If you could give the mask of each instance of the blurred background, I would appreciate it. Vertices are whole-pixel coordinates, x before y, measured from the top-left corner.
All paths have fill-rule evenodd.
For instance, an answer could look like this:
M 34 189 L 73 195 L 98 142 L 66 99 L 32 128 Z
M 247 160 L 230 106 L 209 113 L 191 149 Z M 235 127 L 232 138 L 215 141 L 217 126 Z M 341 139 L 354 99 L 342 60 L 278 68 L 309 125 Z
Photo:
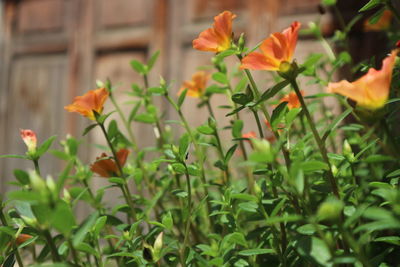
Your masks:
M 187 80 L 199 66 L 210 64 L 212 53 L 199 52 L 192 48 L 192 41 L 201 31 L 212 26 L 214 16 L 226 9 L 238 14 L 234 24 L 235 37 L 245 31 L 248 46 L 255 45 L 271 33 L 288 27 L 292 21 L 297 20 L 306 26 L 309 21 L 321 21 L 323 35 L 332 35 L 337 24 L 329 12 L 321 15 L 320 0 L 99 0 L 0 0 L 0 154 L 24 154 L 26 149 L 19 135 L 19 128 L 35 130 L 40 142 L 55 134 L 60 141 L 68 134 L 81 138 L 82 130 L 91 123 L 77 114 L 67 113 L 63 107 L 71 102 L 74 97 L 96 87 L 96 79 L 103 80 L 110 78 L 118 87 L 117 97 L 123 102 L 129 100 L 124 93 L 130 89 L 132 83 L 142 84 L 142 78 L 133 71 L 129 63 L 133 59 L 144 61 L 156 51 L 162 51 L 150 78 L 150 84 L 156 87 L 160 75 L 172 83 L 173 94 L 178 91 L 183 80 Z M 13 180 L 12 169 L 32 167 L 30 162 L 18 159 L 0 159 L 0 192 L 7 191 L 7 181 Z M 302 36 L 295 53 L 300 62 L 311 52 L 325 53 L 319 41 L 309 36 Z M 375 49 L 374 36 L 360 35 L 354 38 L 354 54 L 365 56 Z M 133 128 L 142 146 L 152 145 L 154 138 L 152 126 L 136 123 Z M 196 100 L 189 100 L 184 107 L 193 126 L 202 124 L 207 116 L 206 111 L 195 109 Z M 102 137 L 94 134 L 84 138 L 85 142 L 80 151 L 84 162 L 93 162 L 97 153 L 94 148 L 86 144 L 88 140 L 99 143 L 103 142 Z M 345 18 L 350 19 L 355 15 L 355 11 L 367 1 L 357 0 L 339 1 L 339 7 Z M 41 159 L 44 173 L 57 173 L 63 163 L 51 156 Z M 161 99 L 158 104 L 167 118 L 174 118 L 175 114 Z M 220 106 L 224 100 L 216 98 L 212 101 Z M 218 117 L 224 118 L 226 111 L 220 109 Z M 239 63 L 232 58 L 232 66 Z

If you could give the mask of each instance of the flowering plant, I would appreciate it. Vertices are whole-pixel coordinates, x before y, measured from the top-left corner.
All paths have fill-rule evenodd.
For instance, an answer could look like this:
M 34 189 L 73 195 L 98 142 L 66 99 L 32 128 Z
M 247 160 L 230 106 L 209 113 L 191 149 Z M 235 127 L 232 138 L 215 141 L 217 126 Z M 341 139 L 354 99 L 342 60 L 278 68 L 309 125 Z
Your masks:
M 27 147 L 27 155 L 5 155 L 0 157 L 12 157 L 32 161 L 32 170 L 14 170 L 16 189 L 0 197 L 0 264 L 6 266 L 35 264 L 33 266 L 247 266 L 393 266 L 399 265 L 400 241 L 400 142 L 398 135 L 400 82 L 396 43 L 400 33 L 389 26 L 387 11 L 400 24 L 400 18 L 391 1 L 371 0 L 360 12 L 377 7 L 381 8 L 366 25 L 375 30 L 381 25 L 390 38 L 388 50 L 376 54 L 384 60 L 381 67 L 365 62 L 356 65 L 346 50 L 336 55 L 315 23 L 310 23 L 308 29 L 295 21 L 281 32 L 272 33 L 255 48 L 246 47 L 244 34 L 235 39 L 232 22 L 236 15 L 226 10 L 215 17 L 213 27 L 201 32 L 193 42 L 193 47 L 201 53 L 215 53 L 212 63 L 214 70 L 199 71 L 177 88 L 161 78 L 159 84 L 149 86 L 148 75 L 157 59 L 158 52 L 146 63 L 132 61 L 133 69 L 143 76 L 143 83 L 134 84 L 132 93 L 136 102 L 128 116 L 113 95 L 116 89 L 110 81 L 98 82 L 98 88 L 77 97 L 64 109 L 86 117 L 88 124 L 83 135 L 97 130 L 104 139 L 101 156 L 82 159 L 80 141 L 71 136 L 60 142 L 61 149 L 51 150 L 55 137 L 51 137 L 39 145 L 34 130 L 21 130 L 21 136 Z M 295 48 L 302 33 L 314 35 L 326 50 L 326 54 L 312 54 L 303 63 L 296 58 Z M 201 108 L 207 108 L 209 117 L 198 127 L 191 126 L 183 109 L 187 96 L 198 98 Z M 153 147 L 143 147 L 133 130 L 143 123 L 152 125 L 154 129 Z M 42 156 L 49 153 L 65 162 L 63 170 L 58 173 L 41 172 Z M 210 102 L 216 93 L 225 95 L 231 104 L 223 106 L 230 123 L 225 126 Z M 177 114 L 178 120 L 169 121 L 155 105 L 155 98 L 164 98 Z M 331 77 L 343 66 L 351 67 L 359 78 L 334 82 Z M 350 29 L 356 22 L 351 22 L 332 38 L 338 46 L 347 47 Z M 253 72 L 272 78 L 273 84 L 266 90 L 253 76 Z M 333 112 L 324 99 L 337 100 L 342 112 Z M 93 179 L 102 179 L 109 184 L 101 189 L 90 186 Z M 228 66 L 224 60 L 229 57 L 236 58 L 239 67 Z M 91 212 L 77 217 L 76 209 L 84 206 Z M 321 91 L 316 93 L 303 84 L 306 79 Z M 335 9 L 335 1 L 321 1 Z M 113 201 L 109 202 L 102 196 L 111 193 Z M 109 116 L 114 112 L 120 117 L 116 121 Z M 107 101 L 113 105 L 111 109 L 103 108 Z M 383 13 L 385 21 L 378 23 Z

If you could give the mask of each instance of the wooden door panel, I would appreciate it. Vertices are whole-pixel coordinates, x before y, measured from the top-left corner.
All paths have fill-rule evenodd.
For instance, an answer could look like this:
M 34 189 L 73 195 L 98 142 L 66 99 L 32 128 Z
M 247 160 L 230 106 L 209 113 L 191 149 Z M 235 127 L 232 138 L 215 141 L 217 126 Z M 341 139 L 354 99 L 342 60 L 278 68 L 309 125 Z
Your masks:
M 57 135 L 59 139 L 64 138 L 66 133 L 65 124 L 65 113 L 62 107 L 68 104 L 67 93 L 66 73 L 67 65 L 66 55 L 38 55 L 22 57 L 15 60 L 12 66 L 10 85 L 7 98 L 7 118 L 5 122 L 5 138 L 6 142 L 2 153 L 13 154 L 24 154 L 26 151 L 26 146 L 22 141 L 19 133 L 19 129 L 33 129 L 37 134 L 39 144 L 52 135 Z M 14 168 L 25 169 L 33 169 L 32 163 L 25 160 L 5 159 L 0 162 L 3 167 L 3 172 L 8 179 L 6 180 L 12 180 L 12 172 Z M 49 155 L 45 155 L 40 161 L 41 168 L 44 175 L 54 172 L 58 172 L 60 168 L 59 162 Z
M 17 26 L 18 32 L 23 33 L 42 31 L 54 31 L 61 30 L 63 27 L 64 12 L 63 8 L 64 2 L 63 0 L 31 0 L 29 1 L 22 1 L 19 6 L 17 18 Z
M 101 28 L 105 28 L 121 26 L 130 26 L 140 24 L 144 24 L 149 18 L 148 14 L 148 10 L 147 6 L 149 1 L 145 0 L 100 0 L 100 16 L 98 17 Z

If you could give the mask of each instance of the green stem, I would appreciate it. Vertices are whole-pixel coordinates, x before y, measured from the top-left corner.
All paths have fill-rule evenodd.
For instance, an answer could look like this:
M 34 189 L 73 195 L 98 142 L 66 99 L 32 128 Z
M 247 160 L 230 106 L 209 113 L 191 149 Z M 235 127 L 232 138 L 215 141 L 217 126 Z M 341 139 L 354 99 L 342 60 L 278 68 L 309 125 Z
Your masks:
M 68 239 L 67 243 L 72 255 L 72 257 L 74 261 L 77 266 L 80 266 L 79 259 L 77 253 L 77 252 L 74 247 L 72 242 L 71 239 Z
M 260 137 L 261 138 L 263 139 L 264 137 L 263 131 L 259 117 L 258 113 L 257 111 L 252 109 L 253 114 L 255 118 L 257 125 Z
M 36 173 L 40 176 L 40 169 L 37 157 L 36 159 L 31 160 L 33 161 Z
M 190 178 L 188 174 L 188 170 L 186 164 L 184 164 L 185 166 L 186 171 L 185 174 L 187 185 L 188 194 L 187 203 L 187 207 L 188 211 L 185 229 L 184 240 L 182 249 L 181 254 L 182 262 L 184 266 L 186 265 L 185 263 L 184 254 L 185 256 L 185 251 L 188 245 L 187 246 L 188 241 L 190 228 L 191 220 L 192 199 L 192 195 L 191 188 Z
M 297 84 L 296 79 L 294 79 L 290 81 L 293 88 L 301 104 L 303 112 L 307 119 L 313 134 L 315 140 L 317 144 L 321 154 L 324 161 L 328 166 L 328 173 L 327 171 L 328 180 L 331 186 L 331 189 L 333 193 L 338 199 L 340 198 L 339 191 L 338 187 L 333 174 L 332 171 L 331 165 L 327 154 L 327 150 L 325 146 L 325 144 L 322 140 L 317 130 L 314 122 L 305 103 L 302 95 Z
M 57 248 L 49 231 L 49 230 L 45 229 L 47 230 L 43 230 L 43 234 L 45 238 L 50 249 L 50 251 L 52 256 L 53 262 L 61 262 L 61 258 L 58 252 Z
M 222 146 L 222 143 L 220 137 L 218 133 L 218 126 L 216 125 L 214 133 L 217 143 L 217 149 L 220 157 L 223 162 L 225 156 L 224 153 Z M 223 173 L 225 177 L 225 181 L 226 185 L 229 185 L 230 183 L 230 175 L 229 168 L 230 167 L 226 166 L 227 168 Z M 207 98 L 206 103 L 207 107 L 212 118 L 216 121 L 212 107 L 208 99 Z
M 115 161 L 119 171 L 121 177 L 125 178 L 122 167 L 120 163 L 115 150 L 110 140 L 109 139 L 108 135 L 103 123 L 98 123 L 103 133 L 109 147 L 113 155 L 114 161 Z M 127 203 L 130 208 L 132 217 L 135 221 L 137 220 L 136 213 L 127 184 L 125 183 L 124 185 L 120 186 L 122 192 Z
M 168 101 L 174 108 L 177 112 L 181 120 L 184 125 L 184 127 L 189 135 L 190 138 L 194 146 L 196 155 L 199 162 L 201 176 L 200 177 L 203 184 L 204 190 L 207 197 L 209 197 L 209 193 L 206 184 L 205 172 L 204 167 L 204 157 L 200 148 L 198 145 L 197 141 L 194 137 L 189 125 L 181 110 L 175 103 L 171 98 L 169 95 L 165 95 Z M 212 219 L 208 216 L 211 210 L 211 205 L 208 198 L 207 199 L 207 218 L 209 219 L 209 223 Z

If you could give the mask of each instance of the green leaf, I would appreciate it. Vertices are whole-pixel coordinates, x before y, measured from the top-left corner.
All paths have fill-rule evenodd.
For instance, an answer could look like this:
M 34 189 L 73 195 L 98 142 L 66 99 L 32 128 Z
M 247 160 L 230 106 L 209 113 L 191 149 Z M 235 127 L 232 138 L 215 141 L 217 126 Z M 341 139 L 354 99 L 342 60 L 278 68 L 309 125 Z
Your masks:
M 386 7 L 383 7 L 375 13 L 370 17 L 368 21 L 369 21 L 369 23 L 373 25 L 374 24 L 375 24 L 379 21 L 383 14 L 386 9 Z
M 146 74 L 146 69 L 145 65 L 140 62 L 136 60 L 132 60 L 130 63 L 130 64 L 133 69 L 134 70 L 139 74 L 144 75 L 142 74 Z
M 247 211 L 253 213 L 257 212 L 258 204 L 254 202 L 251 201 L 249 202 L 238 203 L 240 204 L 238 205 L 242 210 Z
M 215 81 L 225 85 L 229 83 L 229 81 L 226 75 L 227 74 L 225 74 L 221 72 L 217 72 L 212 75 L 212 79 Z
M 173 226 L 173 220 L 171 212 L 169 212 L 165 214 L 162 218 L 162 224 L 169 230 L 171 230 Z
M 134 120 L 139 122 L 151 124 L 156 122 L 156 120 L 153 114 L 147 113 L 143 113 L 136 115 L 134 119 Z
M 8 198 L 13 200 L 17 200 L 24 201 L 32 203 L 40 202 L 42 200 L 42 196 L 36 192 L 30 191 L 13 191 L 9 193 L 8 194 Z
M 70 207 L 67 203 L 63 201 L 59 201 L 57 204 L 55 211 L 50 215 L 51 217 L 51 225 L 57 230 L 67 236 L 69 236 L 70 233 L 72 229 L 75 225 L 76 224 L 75 219 L 75 218 Z
M 70 160 L 64 170 L 60 173 L 59 177 L 56 183 L 57 187 L 56 186 L 58 194 L 60 193 L 64 186 L 66 180 L 69 176 L 69 174 L 71 170 L 74 166 L 75 162 L 76 161 L 72 160 L 71 161 Z
M 224 51 L 217 54 L 216 56 L 217 60 L 222 60 L 226 57 L 236 54 L 236 50 L 232 49 L 228 49 Z
M 117 135 L 119 131 L 118 130 L 117 122 L 114 120 L 113 120 L 109 123 L 107 133 L 109 139 L 111 140 Z
M 215 131 L 214 130 L 214 129 L 207 125 L 202 125 L 198 127 L 197 126 L 197 131 L 205 135 L 213 135 Z
M 389 178 L 400 177 L 400 169 L 396 170 L 392 172 L 391 172 L 385 177 Z
M 189 134 L 186 133 L 182 135 L 179 141 L 179 154 L 182 160 L 185 160 L 186 156 L 187 152 L 188 153 L 190 142 L 190 138 Z
M 25 159 L 29 159 L 29 157 L 24 155 L 17 155 L 13 154 L 10 154 L 6 155 L 0 155 L 0 158 L 14 158 Z
M 82 136 L 85 136 L 87 134 L 93 129 L 97 126 L 98 126 L 97 122 L 96 124 L 92 124 L 86 127 L 83 132 Z
M 364 159 L 364 162 L 369 163 L 378 163 L 390 161 L 394 161 L 395 159 L 393 157 L 384 155 L 377 154 L 375 155 L 371 155 Z
M 97 257 L 98 257 L 98 252 L 92 247 L 88 244 L 83 242 L 81 243 L 75 248 L 79 251 L 81 251 L 85 253 L 93 255 Z
M 231 147 L 230 147 L 225 156 L 224 160 L 225 164 L 229 164 L 228 163 L 234 154 L 234 153 L 236 150 L 238 146 L 238 144 L 235 144 Z
M 261 255 L 264 254 L 275 254 L 275 250 L 271 249 L 246 249 L 248 250 L 243 250 L 238 253 L 238 255 L 245 256 Z
M 45 141 L 38 147 L 36 154 L 37 157 L 41 157 L 44 153 L 46 153 L 48 149 L 49 149 L 56 137 L 57 136 L 52 136 Z
M 294 121 L 294 120 L 301 111 L 301 108 L 294 108 L 290 109 L 287 113 L 285 117 L 287 127 L 288 126 Z
M 166 89 L 162 87 L 152 87 L 148 89 L 148 91 L 149 93 L 158 95 L 162 95 L 166 94 Z
M 259 101 L 256 104 L 260 103 L 269 99 L 273 97 L 274 96 L 288 85 L 291 83 L 287 80 L 285 80 L 283 81 L 278 83 L 264 92 L 261 96 Z
M 186 96 L 188 89 L 186 88 L 180 93 L 177 104 L 177 105 L 179 109 L 182 105 L 186 97 Z
M 96 222 L 99 215 L 99 212 L 97 211 L 93 213 L 80 225 L 80 226 L 75 234 L 74 234 L 72 242 L 73 242 L 73 246 L 76 247 L 83 241 L 87 234 L 90 229 L 92 229 L 92 228 Z
M 108 181 L 111 183 L 114 183 L 120 185 L 122 185 L 126 184 L 125 180 L 123 178 L 117 177 L 111 177 L 109 179 L 108 177 Z
M 180 174 L 184 174 L 186 173 L 186 169 L 184 165 L 181 163 L 175 163 L 171 164 L 172 167 L 176 173 Z
M 312 172 L 322 170 L 329 170 L 329 169 L 328 165 L 324 162 L 315 160 L 310 160 L 301 163 L 301 168 L 305 173 L 308 172 Z
M 298 253 L 302 256 L 306 258 L 308 258 L 318 264 L 324 266 L 331 266 L 328 264 L 331 257 L 331 255 L 329 249 L 326 245 L 320 238 L 304 236 L 295 241 L 294 246 Z
M 157 60 L 160 53 L 160 51 L 156 51 L 150 58 L 148 62 L 147 63 L 148 71 L 150 71 L 153 67 Z
M 93 232 L 94 236 L 98 237 L 101 231 L 104 227 L 107 221 L 107 216 L 102 216 L 97 219 L 93 228 Z
M 232 244 L 237 244 L 245 247 L 247 246 L 247 242 L 245 237 L 242 233 L 238 232 L 234 232 L 234 233 L 229 234 L 224 237 L 223 242 L 224 242 Z
M 258 200 L 256 196 L 244 193 L 235 193 L 231 195 L 232 200 L 233 199 L 236 199 L 248 201 L 253 202 L 257 202 Z
M 353 109 L 352 108 L 348 108 L 347 110 L 342 113 L 342 114 L 335 118 L 329 126 L 323 131 L 324 133 L 322 137 L 322 140 L 325 141 L 329 135 L 333 132 L 333 130 L 337 128 L 337 127 L 343 119 L 344 119 L 351 113 Z
M 253 100 L 253 96 L 252 94 L 238 93 L 234 93 L 231 98 L 233 102 L 234 102 L 241 105 L 245 105 L 252 101 Z
M 271 127 L 275 132 L 277 129 L 278 124 L 281 122 L 281 121 L 283 117 L 286 113 L 287 109 L 287 102 L 283 102 L 279 104 L 274 110 L 271 117 Z
M 133 121 L 141 105 L 141 103 L 139 100 L 132 109 L 129 116 L 128 121 L 130 124 Z
M 380 0 L 370 0 L 369 2 L 362 7 L 359 11 L 360 12 L 366 11 L 372 9 L 381 4 L 382 4 L 382 1 Z
M 327 6 L 331 6 L 336 5 L 336 1 L 338 0 L 322 0 L 322 3 Z
M 28 185 L 30 183 L 29 174 L 23 170 L 17 169 L 14 170 L 14 175 L 19 182 L 23 185 Z
M 241 120 L 235 120 L 232 126 L 232 136 L 235 138 L 240 138 L 242 137 L 243 121 Z

